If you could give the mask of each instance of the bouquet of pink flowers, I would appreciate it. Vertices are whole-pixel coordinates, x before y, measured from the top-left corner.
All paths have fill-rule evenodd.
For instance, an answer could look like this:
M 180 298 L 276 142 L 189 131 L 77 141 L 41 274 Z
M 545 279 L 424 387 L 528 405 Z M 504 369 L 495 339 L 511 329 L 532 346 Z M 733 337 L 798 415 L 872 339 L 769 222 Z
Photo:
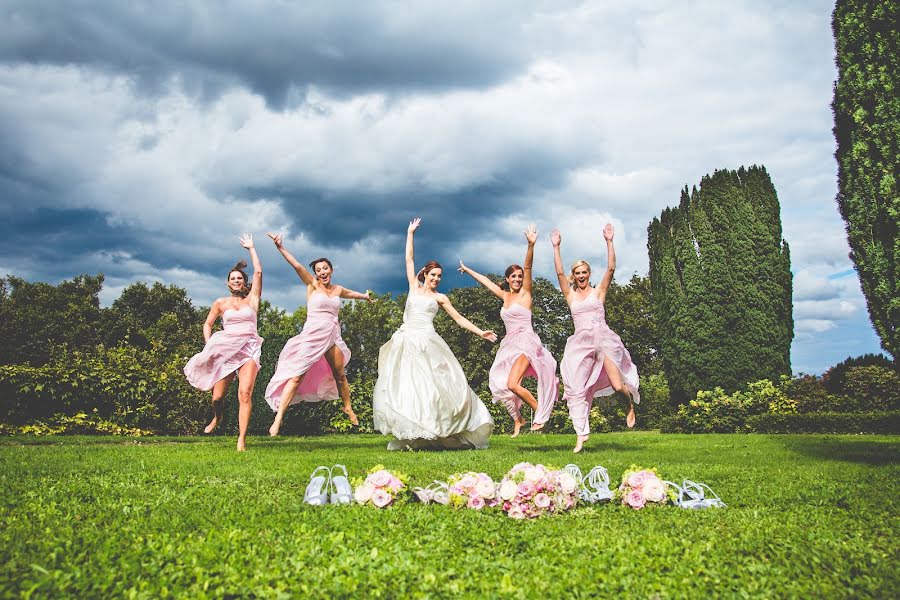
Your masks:
M 484 473 L 467 472 L 459 474 L 451 475 L 448 480 L 449 488 L 448 493 L 450 505 L 456 508 L 466 507 L 472 509 L 479 510 L 483 508 L 497 506 L 500 502 L 497 490 L 497 486 L 490 476 Z
M 549 469 L 543 465 L 524 462 L 516 465 L 504 476 L 498 490 L 503 509 L 509 517 L 517 519 L 532 518 L 569 510 L 576 505 L 578 494 L 578 483 L 574 477 L 565 471 Z
M 354 479 L 354 499 L 361 505 L 372 505 L 380 508 L 384 508 L 402 503 L 406 498 L 406 475 L 385 469 L 383 465 L 377 465 L 369 470 L 368 474 L 364 481 L 358 478 Z
M 618 489 L 617 495 L 621 500 L 622 504 L 637 510 L 642 508 L 648 504 L 664 505 L 671 501 L 675 501 L 675 493 L 661 478 L 655 468 L 647 469 L 633 465 L 622 475 L 622 482 Z

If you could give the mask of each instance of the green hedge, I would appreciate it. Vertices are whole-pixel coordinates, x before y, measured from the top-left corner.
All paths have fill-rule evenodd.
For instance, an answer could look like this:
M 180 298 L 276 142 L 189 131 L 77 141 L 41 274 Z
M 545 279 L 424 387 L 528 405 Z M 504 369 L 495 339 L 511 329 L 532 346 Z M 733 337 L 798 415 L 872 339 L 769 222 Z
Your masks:
M 888 411 L 886 412 L 851 413 L 766 414 L 749 416 L 746 421 L 747 429 L 757 433 L 820 433 L 843 434 L 861 433 L 866 434 L 900 434 L 900 411 Z

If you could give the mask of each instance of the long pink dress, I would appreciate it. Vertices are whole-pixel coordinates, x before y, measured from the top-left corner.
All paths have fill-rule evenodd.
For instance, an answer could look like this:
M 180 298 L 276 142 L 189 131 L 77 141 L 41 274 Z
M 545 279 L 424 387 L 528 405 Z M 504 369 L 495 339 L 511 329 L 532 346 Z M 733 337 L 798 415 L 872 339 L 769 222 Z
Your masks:
M 276 369 L 265 391 L 265 398 L 274 412 L 278 411 L 283 390 L 290 379 L 296 376 L 305 375 L 295 392 L 290 404 L 301 402 L 314 402 L 339 398 L 337 386 L 330 366 L 324 356 L 325 351 L 336 345 L 343 355 L 345 365 L 350 361 L 351 353 L 341 337 L 341 330 L 338 318 L 340 303 L 340 297 L 331 297 L 323 293 L 315 293 L 309 298 L 307 308 L 307 318 L 300 334 L 289 339 L 280 354 Z
M 190 384 L 196 388 L 207 391 L 212 389 L 217 382 L 237 370 L 249 360 L 253 360 L 260 369 L 260 360 L 261 346 L 264 340 L 257 333 L 257 314 L 250 306 L 244 306 L 239 309 L 226 309 L 222 314 L 223 330 L 212 334 L 201 352 L 193 356 L 188 362 L 183 370 Z
M 489 384 L 495 403 L 503 404 L 513 419 L 520 418 L 521 399 L 508 388 L 509 375 L 514 364 L 519 357 L 524 355 L 530 363 L 524 377 L 536 378 L 538 384 L 537 407 L 533 419 L 536 424 L 546 423 L 549 418 L 556 400 L 558 391 L 558 379 L 556 375 L 557 362 L 548 350 L 544 348 L 538 335 L 532 329 L 532 311 L 518 304 L 513 304 L 508 308 L 502 308 L 500 314 L 505 326 L 506 334 L 500 344 L 489 374 Z
M 568 338 L 560 368 L 564 386 L 564 398 L 567 402 L 576 434 L 585 436 L 590 432 L 589 414 L 593 397 L 609 396 L 615 392 L 604 368 L 604 357 L 608 356 L 619 370 L 624 383 L 632 393 L 635 405 L 640 401 L 638 389 L 639 382 L 637 370 L 619 336 L 609 328 L 605 321 L 605 310 L 602 302 L 593 295 L 585 299 L 573 301 L 570 308 L 575 325 L 575 333 Z

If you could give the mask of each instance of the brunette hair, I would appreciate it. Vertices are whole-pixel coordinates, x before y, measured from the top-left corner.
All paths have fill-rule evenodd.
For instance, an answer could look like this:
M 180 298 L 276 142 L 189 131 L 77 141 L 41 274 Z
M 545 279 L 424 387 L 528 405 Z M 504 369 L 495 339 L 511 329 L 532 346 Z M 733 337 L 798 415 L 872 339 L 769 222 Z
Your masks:
M 244 280 L 244 285 L 241 293 L 245 298 L 251 289 L 251 285 L 248 281 L 248 277 L 245 271 L 247 264 L 246 260 L 242 259 L 236 263 L 228 272 L 226 279 L 230 278 L 231 273 L 235 272 L 239 272 L 242 276 Z
M 435 268 L 443 269 L 442 265 L 436 261 L 432 260 L 428 261 L 418 273 L 417 278 L 420 282 L 424 283 L 425 279 L 425 275 L 431 270 Z
M 315 272 L 315 265 L 321 262 L 327 263 L 332 270 L 334 269 L 332 263 L 328 258 L 323 257 L 314 260 L 309 263 L 310 268 Z
M 578 260 L 571 266 L 570 274 L 567 279 L 571 285 L 575 283 L 574 273 L 577 268 L 581 266 L 586 266 L 590 274 L 591 270 L 590 264 L 584 260 Z
M 511 290 L 509 284 L 507 280 L 509 276 L 518 270 L 524 271 L 523 267 L 517 264 L 511 264 L 506 270 L 504 274 L 504 280 L 500 286 L 502 290 L 507 291 Z

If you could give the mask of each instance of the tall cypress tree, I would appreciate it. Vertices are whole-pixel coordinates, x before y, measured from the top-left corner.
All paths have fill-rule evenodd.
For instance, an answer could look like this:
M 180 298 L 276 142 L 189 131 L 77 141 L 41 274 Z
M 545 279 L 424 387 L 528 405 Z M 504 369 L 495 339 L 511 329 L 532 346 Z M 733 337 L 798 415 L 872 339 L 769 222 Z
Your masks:
M 832 23 L 835 40 L 837 75 L 832 106 L 835 121 L 836 157 L 838 164 L 838 208 L 845 222 L 851 253 L 867 303 L 870 318 L 885 350 L 897 360 L 900 343 L 897 326 L 900 321 L 900 291 L 898 287 L 898 262 L 900 258 L 900 197 L 897 180 L 900 175 L 900 21 L 900 4 L 895 0 L 837 0 Z
M 648 227 L 651 290 L 661 345 L 662 360 L 673 397 L 681 402 L 695 395 L 698 390 L 720 386 L 731 392 L 751 381 L 790 373 L 790 345 L 793 337 L 792 282 L 788 244 L 782 238 L 780 207 L 774 187 L 764 166 L 734 171 L 722 170 L 702 179 L 700 188 L 683 189 L 678 207 L 665 209 Z

